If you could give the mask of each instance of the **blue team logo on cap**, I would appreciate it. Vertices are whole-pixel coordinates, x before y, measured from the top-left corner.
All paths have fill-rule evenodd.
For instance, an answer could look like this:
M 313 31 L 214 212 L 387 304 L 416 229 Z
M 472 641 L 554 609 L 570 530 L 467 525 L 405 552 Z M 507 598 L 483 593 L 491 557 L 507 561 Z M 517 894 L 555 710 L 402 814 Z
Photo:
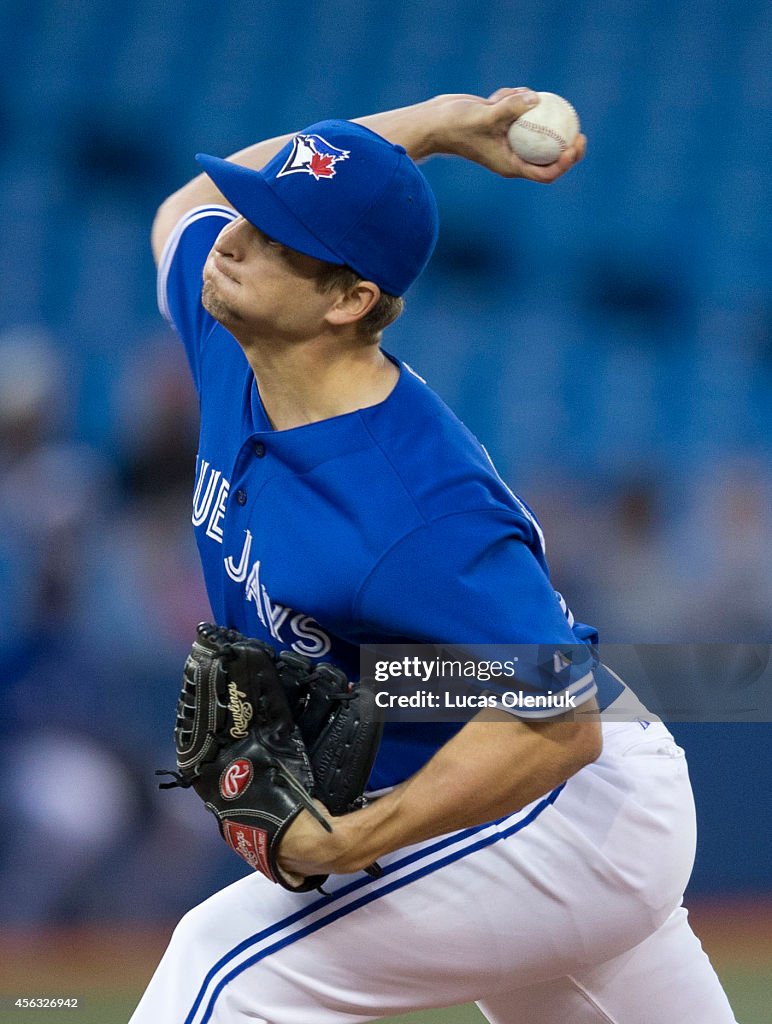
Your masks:
M 295 173 L 306 173 L 312 175 L 317 181 L 335 176 L 335 164 L 348 158 L 350 151 L 341 149 L 331 145 L 321 136 L 314 134 L 299 134 L 294 137 L 292 151 L 276 178 Z

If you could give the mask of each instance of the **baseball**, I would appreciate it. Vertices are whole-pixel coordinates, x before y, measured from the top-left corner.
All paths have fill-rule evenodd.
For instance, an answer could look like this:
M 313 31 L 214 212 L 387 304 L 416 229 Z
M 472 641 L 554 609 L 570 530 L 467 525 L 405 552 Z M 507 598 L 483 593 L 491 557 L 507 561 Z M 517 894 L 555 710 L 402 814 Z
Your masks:
M 513 151 L 524 161 L 538 165 L 548 165 L 557 160 L 562 152 L 573 142 L 579 131 L 580 125 L 578 116 L 573 106 L 562 97 L 550 92 L 538 92 L 539 103 L 515 121 L 508 130 L 508 141 Z

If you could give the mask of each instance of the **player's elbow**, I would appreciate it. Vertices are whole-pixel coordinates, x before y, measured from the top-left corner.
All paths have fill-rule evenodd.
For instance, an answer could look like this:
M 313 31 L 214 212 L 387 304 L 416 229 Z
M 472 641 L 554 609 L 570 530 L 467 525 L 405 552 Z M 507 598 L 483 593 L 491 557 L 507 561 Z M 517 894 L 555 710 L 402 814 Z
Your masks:
M 559 751 L 559 757 L 567 769 L 567 776 L 573 774 L 581 768 L 597 759 L 602 751 L 603 741 L 600 711 L 595 696 L 590 698 L 563 715 L 542 720 L 533 726 L 550 744 L 553 750 Z
M 582 745 L 583 755 L 583 766 L 591 763 L 595 761 L 600 757 L 603 747 L 603 740 L 601 724 L 599 721 L 587 724 L 584 733 Z
M 159 207 L 152 222 L 151 233 L 151 247 L 155 263 L 159 264 L 167 240 L 180 217 L 184 211 L 176 200 L 176 192 L 164 201 Z
M 569 778 L 585 766 L 597 760 L 602 751 L 603 741 L 599 709 L 596 702 L 593 698 L 574 711 L 543 725 L 545 738 L 553 741 L 552 748 L 557 754 L 559 765 L 559 771 L 565 779 Z
M 166 238 L 164 209 L 163 204 L 158 209 L 152 223 L 150 235 L 151 248 L 154 260 L 157 266 L 159 264 Z
M 567 757 L 570 770 L 569 774 L 573 775 L 582 768 L 598 759 L 601 755 L 603 746 L 602 729 L 599 720 L 575 723 L 574 735 L 567 749 Z

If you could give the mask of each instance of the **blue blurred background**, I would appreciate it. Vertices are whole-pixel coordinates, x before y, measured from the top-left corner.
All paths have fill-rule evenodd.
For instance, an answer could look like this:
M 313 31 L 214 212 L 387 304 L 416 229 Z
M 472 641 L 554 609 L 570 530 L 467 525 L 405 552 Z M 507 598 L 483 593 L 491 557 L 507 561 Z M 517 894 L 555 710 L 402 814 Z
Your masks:
M 772 323 L 770 200 L 772 7 L 760 0 L 677 2 L 550 0 L 539 4 L 330 0 L 326 4 L 275 0 L 136 0 L 132 4 L 28 0 L 0 5 L 0 544 L 2 767 L 0 874 L 6 921 L 25 924 L 172 918 L 242 871 L 191 794 L 158 795 L 151 769 L 170 765 L 172 712 L 193 625 L 208 614 L 188 517 L 196 446 L 196 405 L 179 345 L 158 314 L 147 233 L 160 200 L 196 173 L 195 151 L 223 154 L 329 116 L 352 117 L 448 92 L 489 93 L 501 85 L 524 85 L 565 94 L 578 109 L 590 145 L 585 163 L 551 188 L 504 180 L 452 158 L 433 158 L 424 167 L 438 197 L 443 227 L 436 255 L 385 341 L 436 388 L 487 446 L 504 477 L 537 511 L 545 527 L 553 579 L 578 616 L 614 642 L 767 642 L 772 601 L 770 418 Z M 693 893 L 759 893 L 772 891 L 772 799 L 761 778 L 769 768 L 770 726 L 674 725 L 690 756 L 702 829 Z

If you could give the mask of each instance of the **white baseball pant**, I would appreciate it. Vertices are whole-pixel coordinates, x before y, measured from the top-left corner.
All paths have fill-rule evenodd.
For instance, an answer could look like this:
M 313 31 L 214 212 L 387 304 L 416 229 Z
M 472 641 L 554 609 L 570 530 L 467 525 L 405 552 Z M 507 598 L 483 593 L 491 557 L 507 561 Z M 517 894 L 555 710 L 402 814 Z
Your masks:
M 685 757 L 663 724 L 627 721 L 604 723 L 604 753 L 555 792 L 500 821 L 433 839 L 382 858 L 384 876 L 376 881 L 363 873 L 329 879 L 330 895 L 289 893 L 255 872 L 209 898 L 183 918 L 130 1024 L 354 1024 L 410 1011 L 475 1001 L 492 1024 L 733 1024 L 735 1018 L 710 963 L 689 926 L 680 901 L 692 868 L 695 846 L 695 814 Z

